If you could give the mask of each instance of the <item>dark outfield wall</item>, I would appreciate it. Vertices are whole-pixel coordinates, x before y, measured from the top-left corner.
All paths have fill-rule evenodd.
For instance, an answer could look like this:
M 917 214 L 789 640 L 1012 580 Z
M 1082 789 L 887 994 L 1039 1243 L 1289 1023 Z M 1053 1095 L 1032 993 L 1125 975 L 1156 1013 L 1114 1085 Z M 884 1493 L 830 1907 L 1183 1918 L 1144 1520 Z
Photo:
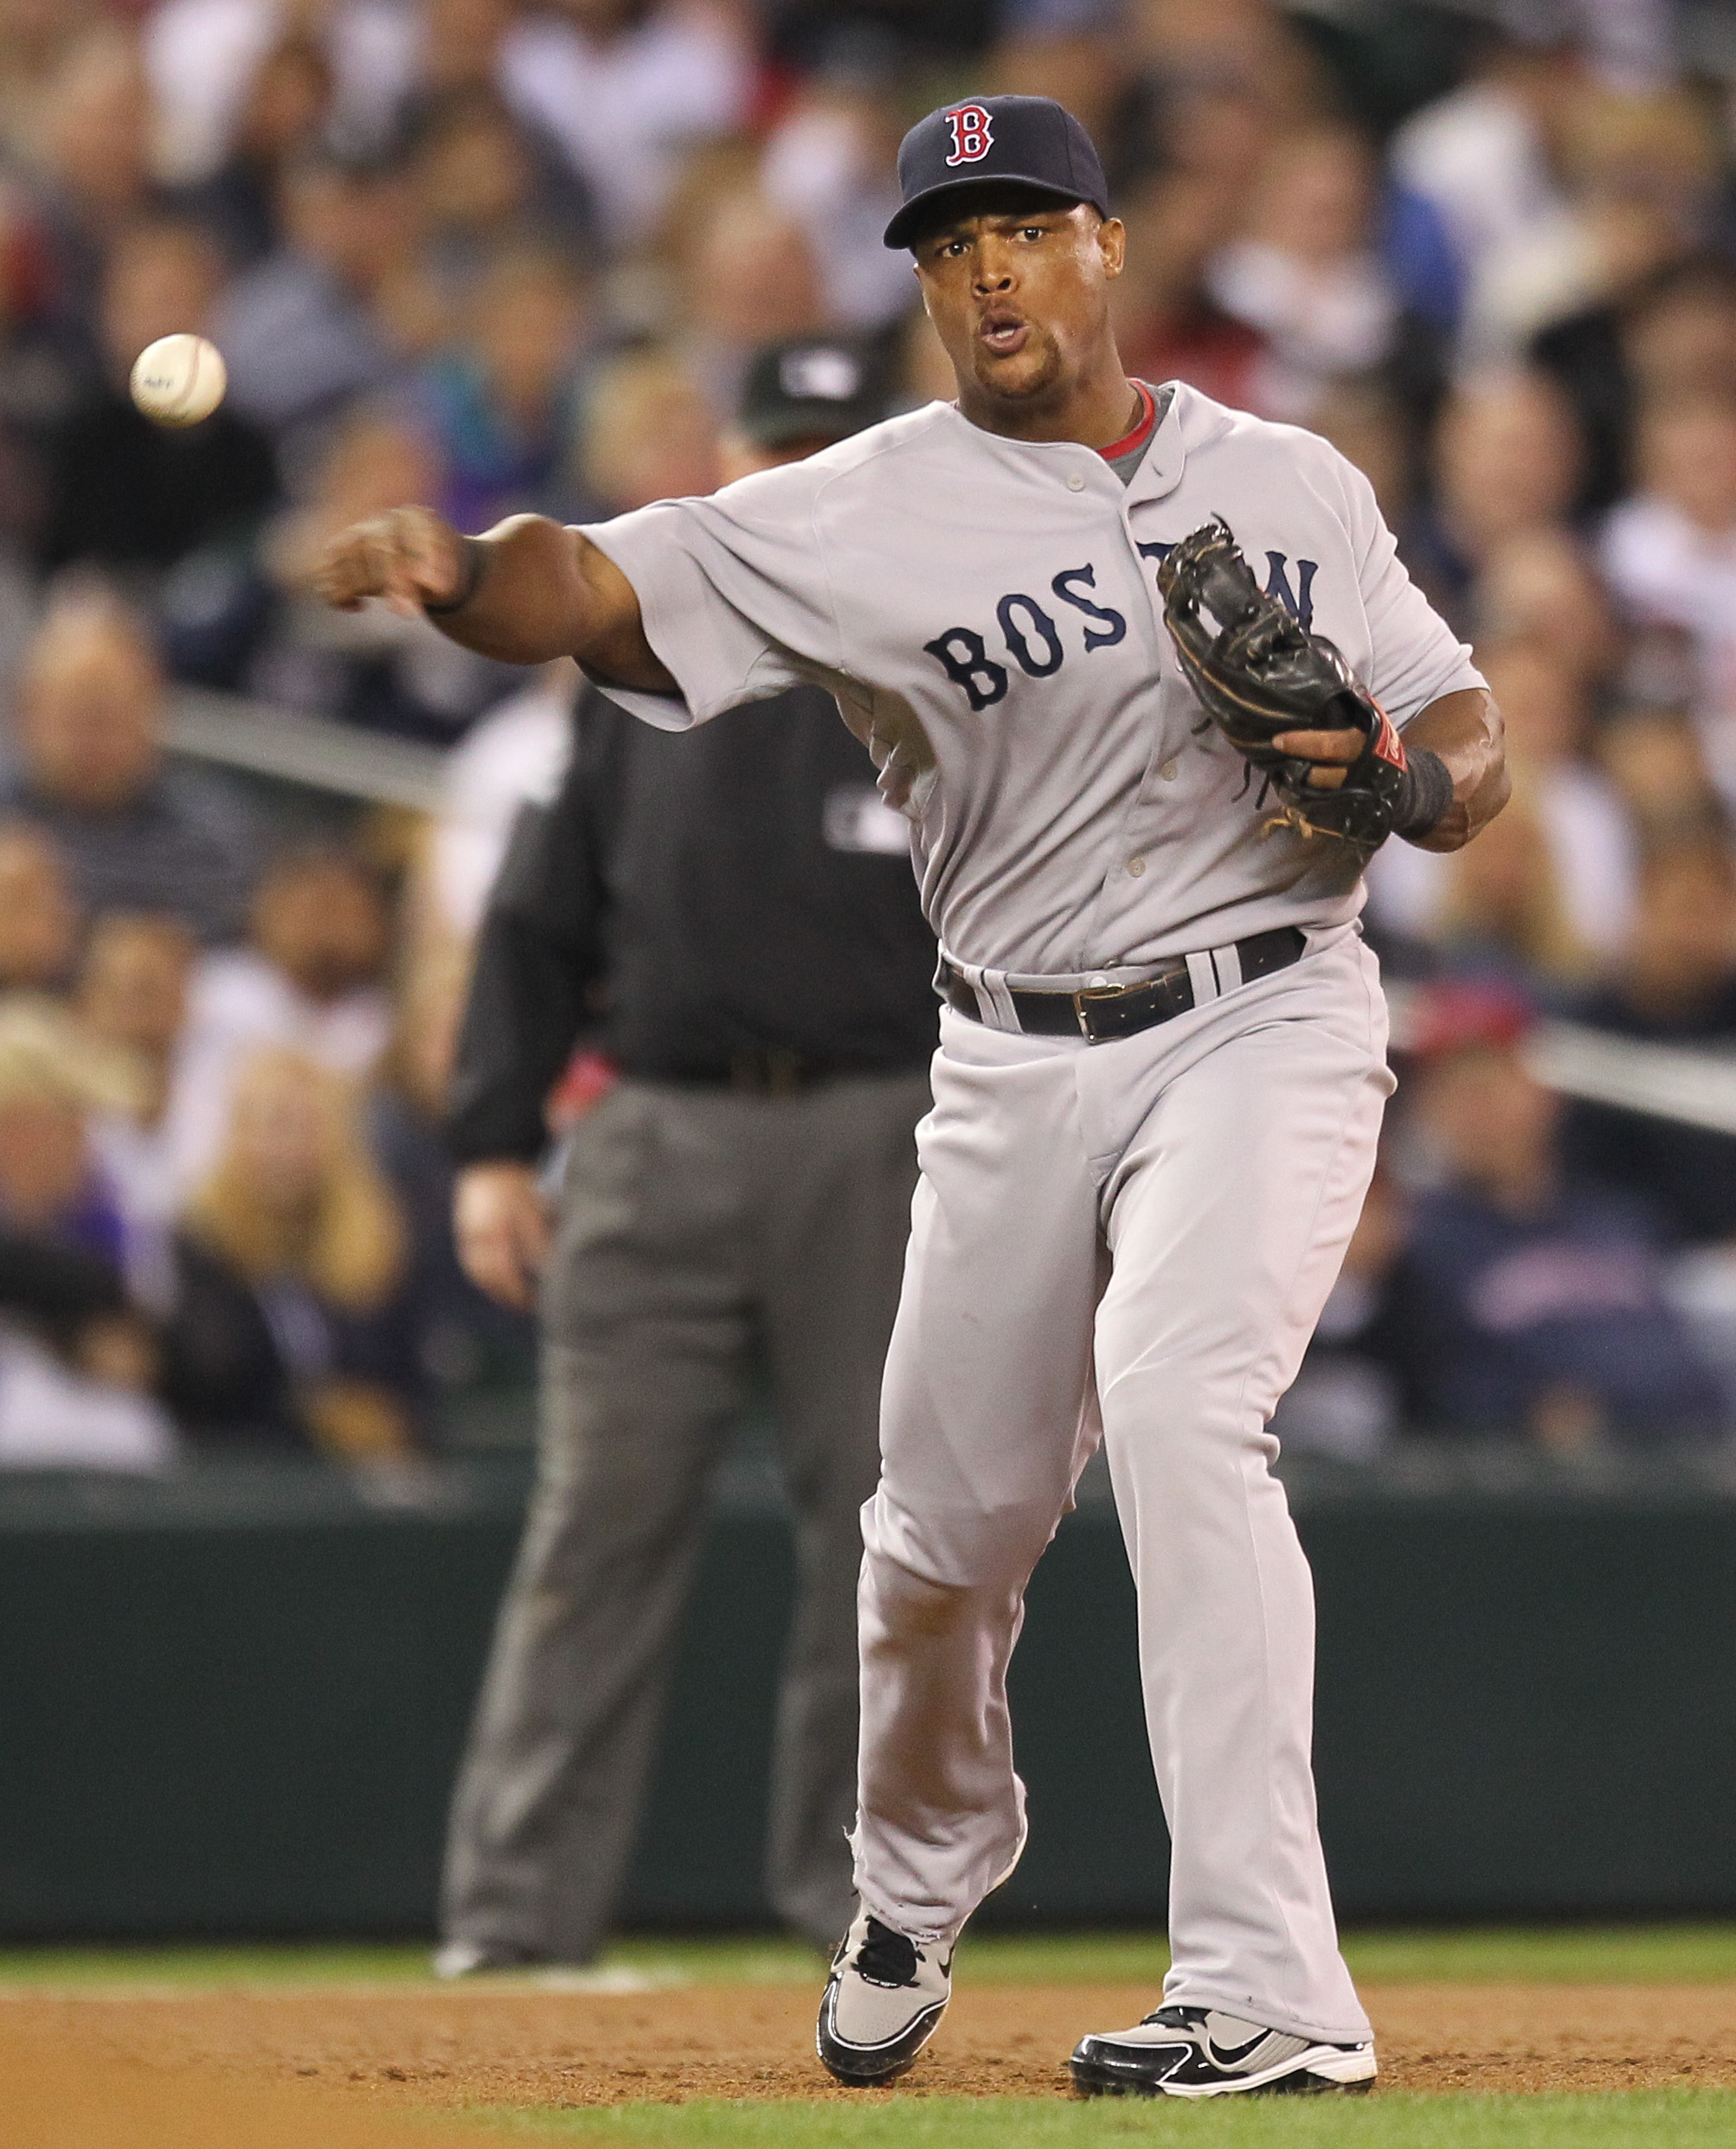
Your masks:
M 222 1470 L 164 1483 L 0 1479 L 0 1932 L 11 1936 L 426 1932 L 430 1925 L 445 1797 L 523 1496 L 518 1468 L 473 1464 L 363 1495 L 338 1474 Z M 1525 1460 L 1442 1454 L 1367 1472 L 1289 1474 L 1321 1604 L 1317 1753 L 1323 1824 L 1342 1913 L 1358 1918 L 1736 1910 L 1736 1479 L 1724 1465 L 1565 1472 Z M 1161 1914 L 1163 1840 L 1138 1716 L 1128 1577 L 1111 1512 L 1092 1499 L 1065 1526 L 1038 1576 L 1014 1677 L 1019 1759 L 1031 1788 L 1032 1838 L 1023 1867 L 990 1910 L 998 1920 L 1116 1921 Z M 789 1586 L 786 1539 L 775 1502 L 747 1481 L 723 1500 L 687 1634 L 627 1908 L 641 1923 L 745 1923 L 763 1916 L 758 1871 L 772 1680 Z

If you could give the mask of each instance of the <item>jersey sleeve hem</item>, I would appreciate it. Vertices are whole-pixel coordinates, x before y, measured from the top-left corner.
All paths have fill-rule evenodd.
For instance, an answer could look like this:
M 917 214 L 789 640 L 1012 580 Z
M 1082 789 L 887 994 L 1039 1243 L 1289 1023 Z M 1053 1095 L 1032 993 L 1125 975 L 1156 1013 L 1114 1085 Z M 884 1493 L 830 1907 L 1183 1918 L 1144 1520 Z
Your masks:
M 768 697 L 798 682 L 800 674 L 710 582 L 692 550 L 683 543 L 679 518 L 686 504 L 672 500 L 602 524 L 581 525 L 581 532 L 621 570 L 635 591 L 646 643 L 676 682 L 674 692 L 627 688 L 598 676 L 592 682 L 609 698 L 658 730 L 687 730 L 746 701 Z M 743 630 L 733 639 L 725 621 Z
M 1426 708 L 1449 694 L 1463 691 L 1487 688 L 1487 682 L 1470 658 L 1469 651 L 1462 648 L 1458 660 L 1445 670 L 1438 680 L 1424 691 L 1411 692 L 1399 707 L 1386 706 L 1386 713 L 1400 731 Z

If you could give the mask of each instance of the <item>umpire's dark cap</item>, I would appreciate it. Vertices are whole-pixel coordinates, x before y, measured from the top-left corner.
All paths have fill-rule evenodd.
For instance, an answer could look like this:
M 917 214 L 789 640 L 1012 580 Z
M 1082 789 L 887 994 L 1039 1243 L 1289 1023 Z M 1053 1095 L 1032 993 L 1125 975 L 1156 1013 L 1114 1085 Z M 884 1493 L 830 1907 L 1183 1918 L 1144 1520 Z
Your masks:
M 907 246 L 927 207 L 939 197 L 991 181 L 1022 183 L 1069 203 L 1087 202 L 1108 216 L 1108 186 L 1098 152 L 1084 127 L 1061 104 L 1047 97 L 1007 94 L 955 101 L 932 113 L 910 129 L 901 144 L 897 166 L 903 203 L 886 228 L 883 242 L 891 249 Z
M 775 448 L 797 440 L 822 437 L 839 441 L 883 420 L 888 414 L 890 399 L 884 362 L 873 348 L 846 338 L 804 338 L 762 346 L 750 364 L 743 389 L 736 420 L 739 429 L 761 447 Z

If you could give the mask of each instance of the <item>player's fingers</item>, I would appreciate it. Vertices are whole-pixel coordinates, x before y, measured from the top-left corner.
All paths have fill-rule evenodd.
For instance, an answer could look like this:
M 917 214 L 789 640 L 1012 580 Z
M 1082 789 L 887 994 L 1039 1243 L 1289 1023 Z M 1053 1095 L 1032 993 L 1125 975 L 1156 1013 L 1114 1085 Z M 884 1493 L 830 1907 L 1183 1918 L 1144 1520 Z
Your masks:
M 1321 766 L 1313 769 L 1309 773 L 1308 783 L 1309 788 L 1321 791 L 1332 791 L 1342 787 L 1347 777 L 1347 772 L 1341 768 Z
M 421 565 L 412 540 L 395 518 L 389 521 L 377 541 L 378 595 L 389 608 L 405 618 L 422 617 L 422 603 L 428 594 L 427 570 Z
M 1273 743 L 1279 751 L 1296 757 L 1329 764 L 1348 764 L 1355 761 L 1364 750 L 1365 741 L 1361 731 L 1350 729 L 1293 730 L 1276 737 Z
M 419 506 L 395 510 L 390 518 L 394 542 L 418 598 L 443 603 L 456 594 L 460 563 L 459 548 L 451 528 L 431 511 Z
M 316 594 L 330 605 L 347 610 L 357 610 L 370 592 L 371 568 L 365 544 L 357 530 L 345 531 L 328 546 L 315 569 L 312 582 Z

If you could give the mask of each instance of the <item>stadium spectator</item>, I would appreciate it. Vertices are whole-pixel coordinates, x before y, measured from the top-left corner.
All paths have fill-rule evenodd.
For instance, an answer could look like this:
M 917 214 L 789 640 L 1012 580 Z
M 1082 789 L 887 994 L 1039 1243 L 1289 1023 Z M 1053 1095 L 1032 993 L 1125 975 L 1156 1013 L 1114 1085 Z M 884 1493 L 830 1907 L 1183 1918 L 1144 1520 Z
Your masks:
M 550 250 L 524 248 L 499 255 L 477 279 L 462 307 L 465 331 L 460 342 L 437 357 L 425 373 L 421 399 L 446 476 L 439 507 L 460 529 L 483 530 L 512 512 L 536 511 L 560 514 L 571 504 L 563 494 L 562 481 L 569 477 L 577 364 L 586 322 L 581 291 L 569 264 Z
M 1559 524 L 1520 529 L 1489 544 L 1476 586 L 1475 640 L 1480 648 L 1521 646 L 1536 651 L 1565 673 L 1582 692 L 1593 692 L 1611 677 L 1622 653 L 1621 636 L 1608 592 L 1585 544 L 1572 532 Z
M 417 90 L 436 98 L 454 91 L 497 87 L 501 77 L 503 49 L 523 11 L 518 0 L 429 0 L 418 10 L 409 78 Z
M 1633 421 L 1633 375 L 1628 346 L 1649 346 L 1653 360 L 1668 351 L 1668 338 L 1648 337 L 1648 313 L 1678 287 L 1678 279 L 1695 280 L 1695 248 L 1708 225 L 1717 170 L 1717 143 L 1700 100 L 1679 89 L 1639 94 L 1587 89 L 1568 133 L 1566 157 L 1575 184 L 1577 221 L 1563 234 L 1562 262 L 1583 303 L 1554 302 L 1553 315 L 1530 341 L 1532 359 L 1558 379 L 1575 408 L 1589 452 L 1578 503 L 1582 512 L 1604 512 L 1630 485 L 1630 425 Z
M 1460 860 L 1394 845 L 1383 849 L 1370 865 L 1371 908 L 1379 923 L 1446 949 L 1458 962 L 1496 961 L 1540 970 L 1542 981 L 1575 983 L 1596 964 L 1613 957 L 1626 942 L 1633 910 L 1635 862 L 1634 828 L 1617 792 L 1598 769 L 1585 758 L 1589 714 L 1583 689 L 1572 673 L 1535 644 L 1511 643 L 1481 653 L 1480 664 L 1507 721 L 1515 813 L 1524 831 L 1521 839 L 1502 839 L 1493 861 L 1463 869 Z M 1540 837 L 1541 854 L 1527 859 L 1524 843 Z
M 608 242 L 622 251 L 646 236 L 665 204 L 685 148 L 695 142 L 733 132 L 748 119 L 753 70 L 738 17 L 706 0 L 564 0 L 563 5 L 522 16 L 500 49 L 500 86 L 516 112 L 547 129 L 594 196 Z
M 319 0 L 311 6 L 293 0 L 161 0 L 149 10 L 142 44 L 158 109 L 157 153 L 165 177 L 178 184 L 197 183 L 219 171 L 233 154 L 259 74 L 284 42 L 299 35 L 316 47 L 330 74 L 330 132 L 345 145 L 371 150 L 385 139 L 415 50 L 418 12 L 389 0 Z
M 1130 371 L 1154 383 L 1180 377 L 1217 399 L 1241 408 L 1250 404 L 1265 344 L 1256 330 L 1225 312 L 1210 296 L 1206 285 L 1207 267 L 1231 228 L 1237 199 L 1213 176 L 1173 170 L 1148 181 L 1128 200 L 1123 215 L 1130 233 L 1127 270 L 1111 293 L 1120 347 Z
M 502 252 L 530 242 L 556 248 L 568 261 L 588 259 L 595 251 L 592 205 L 543 132 L 515 116 L 494 88 L 482 81 L 456 85 L 428 95 L 413 108 L 406 121 L 406 161 L 423 247 L 441 287 L 454 297 L 465 295 Z
M 1584 989 L 1597 968 L 1597 954 L 1579 929 L 1535 791 L 1518 790 L 1501 815 L 1501 840 L 1479 850 L 1475 863 L 1462 865 L 1456 858 L 1440 877 L 1437 905 L 1424 935 L 1440 966 L 1450 972 L 1495 978 L 1554 1002 Z
M 1596 743 L 1597 757 L 1627 811 L 1643 848 L 1661 851 L 1696 837 L 1724 835 L 1727 823 L 1708 771 L 1699 732 L 1689 716 L 1679 709 L 1636 704 L 1620 710 L 1600 730 Z
M 672 250 L 675 347 L 720 415 L 734 408 L 753 352 L 768 341 L 824 332 L 829 325 L 826 299 L 813 248 L 803 227 L 772 200 L 755 175 L 725 175 L 718 183 L 707 185 L 678 223 L 678 240 Z
M 1539 817 L 1572 932 L 1600 962 L 1613 956 L 1627 938 L 1632 918 L 1636 858 L 1632 826 L 1608 779 L 1587 759 L 1591 713 L 1583 684 L 1547 647 L 1535 643 L 1495 644 L 1480 658 L 1492 691 L 1508 696 L 1501 705 L 1518 772 L 1515 783 Z
M 151 1329 L 129 1304 L 125 1281 L 125 1232 L 119 1205 L 90 1143 L 91 1114 L 126 1109 L 132 1098 L 128 1068 L 80 1036 L 62 1013 L 49 1007 L 14 1005 L 0 1010 L 0 1467 L 150 1468 L 170 1460 L 175 1446 L 173 1430 L 150 1392 L 158 1375 L 158 1356 Z
M 1643 868 L 1638 910 L 1619 968 L 1611 981 L 1574 1010 L 1579 1020 L 1618 1036 L 1678 1046 L 1727 1046 L 1736 1037 L 1736 865 L 1725 841 L 1703 838 L 1654 853 Z M 1616 1107 L 1577 1100 L 1567 1109 L 1563 1132 L 1566 1153 L 1574 1166 L 1602 1181 L 1652 1202 L 1675 1239 L 1693 1244 L 1736 1239 L 1736 1138 Z
M 1581 328 L 1601 338 L 1610 320 L 1652 275 L 1689 254 L 1704 219 L 1716 164 L 1715 138 L 1698 99 L 1672 88 L 1617 88 L 1582 80 L 1563 112 L 1556 159 L 1566 183 L 1565 204 L 1553 217 L 1512 241 L 1483 263 L 1469 293 L 1463 340 L 1468 357 L 1482 364 L 1509 362 L 1555 327 L 1564 332 L 1546 346 L 1559 353 L 1570 352 Z
M 1139 153 L 1213 176 L 1238 188 L 1244 184 L 1274 134 L 1288 131 L 1321 112 L 1328 87 L 1307 45 L 1273 0 L 1145 0 L 1127 12 L 1125 45 L 1127 61 L 1141 87 L 1148 108 L 1144 137 L 1128 146 Z
M 898 252 L 884 247 L 881 234 L 899 204 L 895 159 L 902 124 L 887 80 L 860 63 L 852 70 L 839 67 L 802 87 L 767 141 L 761 177 L 768 199 L 802 227 L 809 240 L 831 324 L 844 330 L 871 331 L 889 327 L 910 309 L 909 266 Z
M 118 235 L 109 252 L 103 278 L 100 318 L 104 372 L 48 435 L 43 455 L 47 512 L 35 549 L 44 569 L 87 560 L 111 568 L 162 569 L 230 526 L 244 530 L 261 514 L 277 492 L 271 446 L 259 430 L 228 409 L 220 409 L 196 426 L 179 430 L 154 424 L 135 408 L 125 389 L 132 363 L 147 345 L 170 332 L 205 330 L 223 271 L 213 241 L 192 223 L 159 220 L 134 225 Z
M 114 236 L 150 207 L 153 193 L 148 158 L 151 114 L 149 90 L 134 39 L 116 24 L 93 26 L 67 47 L 56 63 L 29 130 L 28 189 L 42 276 L 44 311 L 65 347 L 90 371 L 99 368 L 95 327 L 103 255 Z
M 160 1314 L 173 1298 L 169 1239 L 194 1185 L 194 1160 L 188 1155 L 190 1104 L 185 1033 L 190 982 L 198 950 L 190 934 L 172 918 L 113 911 L 94 921 L 81 959 L 73 1004 L 81 1031 L 106 1052 L 123 1056 L 133 1072 L 134 1093 L 125 1110 L 102 1110 L 90 1123 L 92 1147 L 118 1196 L 125 1230 L 125 1273 L 134 1303 Z
M 281 242 L 280 190 L 285 172 L 298 157 L 317 151 L 330 125 L 335 84 L 331 58 L 318 40 L 306 32 L 290 29 L 260 58 L 251 75 L 225 158 L 215 171 L 184 193 L 183 200 L 212 228 L 232 266 L 243 268 L 269 254 Z
M 248 816 L 214 782 L 164 764 L 164 683 L 151 640 L 138 616 L 105 595 L 80 590 L 51 606 L 27 653 L 16 689 L 16 771 L 0 788 L 0 808 L 35 826 L 55 845 L 87 914 L 113 909 L 159 912 L 178 917 L 204 941 L 227 940 L 240 930 L 252 875 L 255 836 Z
M 667 354 L 653 351 L 627 355 L 601 369 L 590 387 L 578 453 L 580 479 L 585 492 L 609 514 L 665 498 L 710 492 L 719 482 L 717 422 L 712 406 L 679 362 Z
M 1315 126 L 1273 142 L 1254 180 L 1239 235 L 1217 254 L 1207 270 L 1207 287 L 1221 310 L 1255 330 L 1267 347 L 1250 381 L 1253 407 L 1266 416 L 1307 424 L 1334 377 L 1371 371 L 1392 354 L 1400 326 L 1398 299 L 1371 241 L 1375 176 L 1371 151 L 1362 137 L 1348 126 Z
M 1435 602 L 1463 632 L 1476 624 L 1476 577 L 1497 545 L 1517 536 L 1563 524 L 1576 495 L 1584 450 L 1570 411 L 1556 387 L 1540 374 L 1481 374 L 1458 383 L 1442 411 L 1433 445 L 1434 496 L 1431 506 L 1402 535 L 1409 565 Z
M 1662 407 L 1680 398 L 1736 396 L 1736 269 L 1720 254 L 1698 253 L 1667 264 L 1620 298 L 1546 329 L 1532 343 L 1533 363 L 1555 378 L 1572 404 L 1588 450 L 1577 505 L 1582 512 L 1606 512 L 1635 483 L 1636 415 L 1647 404 Z
M 1423 1065 L 1418 1110 L 1436 1152 L 1441 1181 L 1418 1198 L 1393 1282 L 1397 1362 L 1412 1423 L 1436 1432 L 1527 1437 L 1560 1452 L 1617 1440 L 1643 1444 L 1712 1436 L 1721 1429 L 1722 1399 L 1666 1300 L 1660 1227 L 1643 1201 L 1576 1178 L 1564 1164 L 1557 1138 L 1558 1100 L 1527 1073 L 1521 1050 L 1528 1018 L 1522 1002 L 1506 994 L 1462 987 L 1443 988 L 1420 1009 L 1413 1046 Z
M 177 1114 L 181 1153 L 196 1171 L 209 1167 L 229 1121 L 231 1091 L 241 1063 L 263 1046 L 289 1049 L 338 1077 L 363 1080 L 377 1067 L 392 1033 L 391 1003 L 383 981 L 393 928 L 384 891 L 358 855 L 322 844 L 286 852 L 266 868 L 253 899 L 249 945 L 217 953 L 203 963 L 191 983 L 184 1050 L 186 1103 Z
M 1578 90 L 1577 65 L 1560 48 L 1539 50 L 1507 39 L 1490 39 L 1467 78 L 1407 119 L 1394 136 L 1390 157 L 1396 177 L 1435 212 L 1451 247 L 1462 284 L 1469 285 L 1501 251 L 1557 222 L 1566 211 L 1553 153 L 1566 109 Z
M 1604 529 L 1602 560 L 1615 592 L 1638 621 L 1681 629 L 1690 639 L 1695 663 L 1695 708 L 1708 767 L 1726 804 L 1736 807 L 1736 399 L 1702 396 L 1647 405 L 1640 426 L 1639 491 L 1613 511 Z
M 79 916 L 60 857 L 48 840 L 26 821 L 0 822 L 0 994 L 56 993 L 69 982 L 79 932 Z
M 1311 414 L 1309 429 L 1325 438 L 1368 479 L 1388 528 L 1402 527 L 1408 521 L 1420 473 L 1408 410 L 1393 385 L 1383 373 L 1370 376 L 1342 376 L 1324 390 Z
M 384 387 L 396 370 L 397 357 L 370 306 L 401 259 L 411 230 L 409 192 L 401 174 L 390 166 L 327 154 L 304 156 L 285 172 L 279 193 L 285 244 L 230 284 L 215 309 L 213 334 L 227 357 L 231 399 L 237 411 L 277 437 L 312 421 L 331 418 L 350 398 Z
M 410 1247 L 405 1218 L 358 1136 L 353 1097 L 340 1078 L 301 1055 L 277 1047 L 256 1053 L 239 1070 L 228 1128 L 214 1168 L 194 1196 L 177 1245 L 177 1304 L 164 1333 L 164 1396 L 194 1438 L 251 1437 L 278 1445 L 313 1444 L 336 1457 L 363 1463 L 389 1461 L 411 1452 L 420 1436 L 421 1381 L 406 1292 Z
M 106 1056 L 80 1049 L 80 1039 L 61 1011 L 52 1007 L 14 1005 L 0 1012 L 0 1224 L 10 1231 L 100 1256 L 120 1266 L 125 1254 L 124 1223 L 114 1188 L 92 1151 L 87 1135 L 87 1113 L 100 1097 L 132 1101 L 127 1073 Z

